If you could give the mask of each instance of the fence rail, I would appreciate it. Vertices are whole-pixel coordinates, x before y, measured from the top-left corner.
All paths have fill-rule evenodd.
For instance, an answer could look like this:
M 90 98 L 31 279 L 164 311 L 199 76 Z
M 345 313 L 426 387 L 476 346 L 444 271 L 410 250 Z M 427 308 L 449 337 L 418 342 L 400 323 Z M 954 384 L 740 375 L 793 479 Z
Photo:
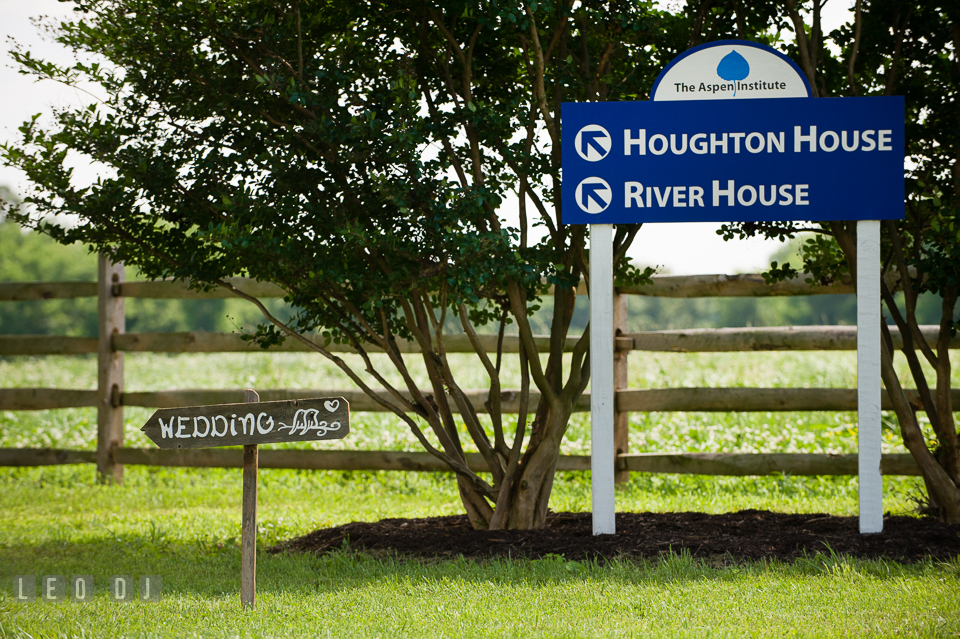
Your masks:
M 669 353 L 856 350 L 856 327 L 842 326 L 703 329 L 639 332 L 626 332 L 626 295 L 680 298 L 717 297 L 759 297 L 855 293 L 850 279 L 828 285 L 812 284 L 805 275 L 769 286 L 760 275 L 702 275 L 694 276 L 655 276 L 651 285 L 617 288 L 615 359 L 617 386 L 615 406 L 618 479 L 623 480 L 629 471 L 742 475 L 785 473 L 801 475 L 856 475 L 857 455 L 763 454 L 628 454 L 627 448 L 629 412 L 688 411 L 852 411 L 857 409 L 857 390 L 837 388 L 700 388 L 626 389 L 628 355 L 633 351 Z M 115 267 L 101 257 L 99 282 L 0 283 L 0 302 L 98 297 L 102 337 L 0 336 L 0 356 L 98 354 L 98 389 L 0 388 L 0 409 L 24 411 L 86 407 L 98 408 L 98 451 L 43 449 L 0 449 L 0 466 L 34 466 L 56 464 L 97 463 L 101 473 L 118 475 L 123 464 L 211 467 L 241 467 L 243 451 L 230 449 L 169 450 L 125 448 L 119 427 L 124 406 L 160 408 L 242 402 L 243 390 L 185 389 L 127 392 L 123 388 L 123 354 L 129 352 L 184 353 L 253 352 L 261 350 L 236 334 L 200 332 L 158 333 L 125 333 L 122 301 L 126 298 L 178 299 L 224 299 L 233 295 L 222 288 L 205 291 L 190 290 L 186 283 L 170 281 L 124 282 L 122 266 Z M 423 452 L 262 450 L 259 464 L 266 468 L 444 471 L 441 461 Z M 258 391 L 263 401 L 338 395 L 347 398 L 353 412 L 382 412 L 387 410 L 357 390 L 267 389 Z M 264 299 L 284 295 L 276 285 L 235 277 L 231 283 L 248 294 Z M 881 470 L 886 474 L 918 474 L 910 455 L 884 455 Z M 557 470 L 589 470 L 589 456 L 561 456 Z M 519 413 L 519 391 L 507 390 L 500 395 L 503 412 Z M 447 352 L 473 352 L 465 336 L 452 335 L 446 338 Z M 468 398 L 478 412 L 486 412 L 487 391 L 468 391 Z M 288 339 L 270 352 L 304 352 L 308 346 Z M 504 353 L 519 353 L 519 337 L 505 336 L 502 346 Z M 468 455 L 467 463 L 477 471 L 486 468 L 480 455 Z M 485 349 L 496 350 L 497 336 L 480 336 Z M 589 411 L 590 398 L 585 393 L 574 410 Z M 327 345 L 331 352 L 352 353 L 348 345 Z M 415 343 L 400 343 L 402 352 L 418 352 Z M 934 338 L 938 326 L 922 327 L 925 337 Z M 549 337 L 537 337 L 538 346 L 547 349 Z M 530 410 L 536 405 L 540 395 L 530 392 Z M 960 390 L 952 390 L 954 405 L 960 406 Z M 571 351 L 578 340 L 570 338 L 564 348 Z M 960 335 L 952 340 L 950 348 L 960 348 Z M 893 331 L 895 348 L 901 348 L 899 335 Z M 883 390 L 883 409 L 891 408 Z
M 694 329 L 623 333 L 614 338 L 616 351 L 679 352 L 812 351 L 856 351 L 856 327 L 852 326 L 785 327 Z M 239 352 L 261 352 L 260 348 L 237 333 L 194 332 L 120 333 L 111 336 L 112 349 L 121 352 L 189 353 Z M 97 338 L 25 335 L 21 336 L 0 336 L 0 356 L 29 355 L 64 355 L 96 353 L 99 345 Z M 450 335 L 445 338 L 445 347 L 449 353 L 473 353 L 472 347 L 465 335 Z M 309 352 L 311 348 L 296 340 L 286 340 L 280 347 L 271 348 L 271 352 Z M 503 353 L 514 354 L 519 352 L 520 344 L 518 336 L 503 337 Z M 497 335 L 480 335 L 480 344 L 490 351 L 496 351 Z M 329 344 L 324 348 L 335 353 L 352 353 L 352 347 L 344 344 Z M 921 326 L 921 331 L 928 340 L 936 340 L 938 326 Z M 416 343 L 400 341 L 400 352 L 413 353 L 420 351 Z M 545 349 L 549 344 L 548 336 L 535 337 L 538 348 Z M 902 340 L 898 332 L 892 332 L 893 344 L 896 349 L 902 348 Z M 576 345 L 577 338 L 570 338 L 563 348 L 570 353 Z M 951 339 L 951 348 L 960 349 L 960 334 Z M 370 347 L 370 353 L 383 352 L 378 347 Z
M 678 298 L 719 297 L 759 297 L 834 294 L 854 294 L 855 290 L 848 275 L 841 281 L 826 285 L 808 283 L 806 274 L 777 283 L 768 285 L 759 274 L 722 275 L 724 274 L 685 276 L 653 276 L 652 284 L 616 287 L 617 294 Z M 231 292 L 223 288 L 216 288 L 207 291 L 191 290 L 187 282 L 168 280 L 152 281 L 133 281 L 118 283 L 111 289 L 114 296 L 136 298 L 169 299 L 225 299 L 234 297 Z M 89 282 L 14 282 L 0 284 L 0 301 L 23 301 L 88 297 L 97 297 L 97 284 Z M 227 278 L 228 282 L 249 295 L 262 298 L 283 297 L 284 291 L 275 284 L 237 277 Z M 585 293 L 583 285 L 578 292 Z
M 742 476 L 782 474 L 797 475 L 857 475 L 857 454 L 755 453 L 645 453 L 620 455 L 617 463 L 621 470 L 640 472 Z M 397 451 L 324 451 L 291 449 L 281 450 L 264 449 L 259 451 L 258 467 L 315 470 L 396 470 L 429 472 L 448 470 L 444 464 L 428 453 Z M 242 448 L 224 448 L 167 450 L 131 448 L 117 448 L 112 451 L 113 458 L 118 464 L 183 467 L 207 467 L 238 468 L 243 466 Z M 92 463 L 96 461 L 96 451 L 25 448 L 21 449 L 0 449 L 0 466 L 36 466 Z M 919 475 L 919 469 L 910 454 L 884 454 L 881 461 L 881 473 L 889 475 Z M 590 456 L 563 455 L 558 459 L 558 471 L 584 471 L 590 469 Z M 468 453 L 465 460 L 473 471 L 484 472 L 488 468 L 479 453 Z
M 616 392 L 615 409 L 620 412 L 773 412 L 823 411 L 855 411 L 857 407 L 857 389 L 827 388 L 767 388 L 745 387 L 719 388 L 701 388 L 629 389 Z M 117 407 L 171 408 L 243 402 L 243 390 L 229 389 L 175 389 L 169 390 L 121 393 L 111 401 Z M 98 391 L 43 388 L 22 389 L 0 389 L 0 409 L 23 411 L 89 407 L 98 406 Z M 345 397 L 354 412 L 391 412 L 361 391 L 350 389 L 262 389 L 257 392 L 263 402 L 328 396 Z M 501 411 L 507 414 L 520 413 L 519 390 L 501 391 Z M 478 413 L 487 413 L 488 390 L 465 390 L 464 394 Z M 590 393 L 583 393 L 574 407 L 574 412 L 590 412 Z M 535 391 L 530 391 L 527 409 L 528 414 L 533 412 L 541 396 Z M 881 405 L 883 410 L 893 410 L 885 390 L 881 390 Z M 951 395 L 954 405 L 960 406 L 960 389 L 953 389 Z M 915 390 L 906 390 L 910 399 L 917 402 L 920 398 Z M 453 404 L 450 411 L 458 413 L 459 409 Z

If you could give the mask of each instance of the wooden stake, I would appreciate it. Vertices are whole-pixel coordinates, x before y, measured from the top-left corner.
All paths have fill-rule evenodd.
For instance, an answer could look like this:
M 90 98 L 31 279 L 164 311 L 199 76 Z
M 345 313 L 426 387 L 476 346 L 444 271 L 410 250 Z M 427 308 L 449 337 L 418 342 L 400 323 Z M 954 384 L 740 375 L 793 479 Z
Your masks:
M 124 297 L 119 295 L 119 286 L 125 281 L 124 263 L 113 264 L 105 255 L 100 255 L 98 262 L 98 376 L 97 467 L 100 481 L 122 483 L 124 467 L 113 460 L 113 450 L 123 446 L 123 408 L 120 401 L 124 388 L 124 354 L 113 349 L 113 337 L 125 332 Z
M 243 446 L 243 479 L 242 512 L 241 567 L 241 607 L 253 607 L 255 602 L 256 582 L 256 551 L 257 523 L 256 518 L 258 457 L 258 444 Z M 259 402 L 259 396 L 254 390 L 249 389 L 245 390 L 245 402 L 250 403 Z

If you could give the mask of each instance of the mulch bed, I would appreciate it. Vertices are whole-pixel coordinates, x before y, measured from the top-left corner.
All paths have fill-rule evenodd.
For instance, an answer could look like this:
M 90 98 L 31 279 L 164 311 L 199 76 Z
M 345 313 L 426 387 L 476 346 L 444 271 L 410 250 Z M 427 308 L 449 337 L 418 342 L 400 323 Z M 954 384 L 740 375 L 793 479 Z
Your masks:
M 693 512 L 673 513 L 621 513 L 616 515 L 617 535 L 592 536 L 591 513 L 550 513 L 546 529 L 531 531 L 474 531 L 464 516 L 437 517 L 417 519 L 387 519 L 376 522 L 357 522 L 313 532 L 275 546 L 270 552 L 312 552 L 321 554 L 343 549 L 345 544 L 354 551 L 422 558 L 447 558 L 459 556 L 474 558 L 512 557 L 539 558 L 552 553 L 574 560 L 622 557 L 655 558 L 664 553 L 687 551 L 694 557 L 728 556 L 738 560 L 770 558 L 786 561 L 819 553 L 833 553 L 862 558 L 884 558 L 913 563 L 927 558 L 946 559 L 960 556 L 960 526 L 907 516 L 886 516 L 882 534 L 859 535 L 857 518 L 815 514 L 786 514 L 748 509 L 740 512 L 714 515 Z

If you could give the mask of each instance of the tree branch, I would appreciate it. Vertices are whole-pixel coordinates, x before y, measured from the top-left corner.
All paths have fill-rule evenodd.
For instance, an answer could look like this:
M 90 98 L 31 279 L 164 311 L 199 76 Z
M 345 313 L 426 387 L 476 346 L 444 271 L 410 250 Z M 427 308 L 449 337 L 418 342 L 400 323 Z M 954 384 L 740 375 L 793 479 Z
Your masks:
M 849 92 L 852 97 L 858 95 L 855 71 L 855 65 L 861 40 L 862 28 L 862 0 L 856 0 L 855 11 L 854 39 L 848 63 L 848 76 Z
M 543 51 L 540 43 L 536 20 L 529 6 L 524 6 L 530 21 L 530 32 L 534 53 L 533 57 L 535 69 L 534 84 L 536 100 L 547 127 L 548 132 L 554 145 L 560 145 L 559 134 L 556 128 L 547 103 L 544 81 L 545 71 L 545 64 Z

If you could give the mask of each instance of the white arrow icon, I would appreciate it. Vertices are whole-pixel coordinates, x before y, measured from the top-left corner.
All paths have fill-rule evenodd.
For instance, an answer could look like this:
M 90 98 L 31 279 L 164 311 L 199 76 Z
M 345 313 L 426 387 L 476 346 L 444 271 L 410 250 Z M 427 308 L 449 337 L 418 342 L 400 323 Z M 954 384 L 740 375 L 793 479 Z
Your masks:
M 575 148 L 580 157 L 590 162 L 595 162 L 604 158 L 609 152 L 612 146 L 612 140 L 606 129 L 598 125 L 588 125 L 581 128 L 576 137 L 575 144 Z
M 612 191 L 608 183 L 599 177 L 589 177 L 580 182 L 576 190 L 576 201 L 579 207 L 588 214 L 597 214 L 603 211 L 608 207 L 612 200 Z

